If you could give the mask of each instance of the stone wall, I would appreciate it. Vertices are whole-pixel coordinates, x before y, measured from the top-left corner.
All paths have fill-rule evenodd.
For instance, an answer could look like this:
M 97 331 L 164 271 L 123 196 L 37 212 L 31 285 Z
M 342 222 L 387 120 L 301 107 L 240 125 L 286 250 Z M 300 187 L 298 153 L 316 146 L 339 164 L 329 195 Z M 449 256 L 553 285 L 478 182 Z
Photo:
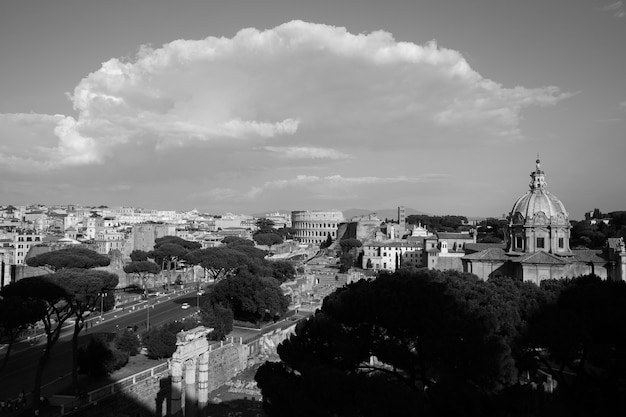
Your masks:
M 436 264 L 435 269 L 440 270 L 453 270 L 463 272 L 463 265 L 460 257 L 445 257 L 439 256 Z
M 132 380 L 124 391 L 98 400 L 79 410 L 65 410 L 66 413 L 71 412 L 71 416 L 84 417 L 126 416 L 133 417 L 138 415 L 163 417 L 171 414 L 172 408 L 171 369 L 167 371 L 132 384 Z M 208 371 L 209 377 L 207 390 L 212 391 L 226 384 L 229 380 L 248 367 L 265 361 L 268 356 L 276 353 L 276 347 L 294 332 L 296 323 L 291 323 L 287 326 L 261 335 L 256 339 L 247 344 L 240 344 L 235 340 L 228 343 L 213 344 L 208 347 L 209 364 Z
M 208 385 L 208 392 L 212 391 L 223 385 L 239 372 L 246 368 L 248 356 L 245 345 L 227 344 L 222 347 L 215 348 L 209 352 Z

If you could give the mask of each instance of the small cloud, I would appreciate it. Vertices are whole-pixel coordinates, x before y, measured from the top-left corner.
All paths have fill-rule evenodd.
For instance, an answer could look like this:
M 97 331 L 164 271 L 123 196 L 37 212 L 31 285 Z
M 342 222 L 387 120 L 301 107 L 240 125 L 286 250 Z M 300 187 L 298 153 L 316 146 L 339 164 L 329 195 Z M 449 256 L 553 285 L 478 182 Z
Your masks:
M 266 146 L 264 149 L 277 155 L 278 157 L 286 159 L 321 159 L 338 160 L 351 159 L 353 156 L 328 148 L 306 147 L 284 147 Z
M 397 185 L 407 186 L 412 184 L 440 182 L 450 181 L 450 176 L 438 174 L 427 174 L 417 177 L 398 176 L 392 177 L 378 177 L 374 176 L 356 177 L 345 177 L 341 175 L 324 176 L 306 175 L 298 175 L 294 178 L 268 181 L 261 185 L 252 187 L 247 191 L 237 191 L 233 189 L 217 188 L 192 196 L 196 199 L 200 197 L 221 201 L 227 200 L 238 201 L 256 201 L 262 197 L 267 199 L 274 195 L 289 193 L 289 195 L 302 194 L 309 198 L 314 198 L 326 200 L 332 200 L 352 198 L 362 192 L 367 192 L 368 187 L 392 186 Z
M 618 1 L 608 5 L 600 7 L 600 10 L 611 13 L 613 17 L 622 18 L 626 17 L 626 8 L 623 1 Z

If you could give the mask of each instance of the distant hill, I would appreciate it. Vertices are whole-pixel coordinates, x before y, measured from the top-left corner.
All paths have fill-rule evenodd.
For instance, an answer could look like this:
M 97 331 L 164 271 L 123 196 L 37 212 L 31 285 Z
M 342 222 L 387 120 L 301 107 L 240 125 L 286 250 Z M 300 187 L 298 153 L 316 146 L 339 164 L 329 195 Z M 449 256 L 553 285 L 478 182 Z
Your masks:
M 397 207 L 392 209 L 380 209 L 376 210 L 358 209 L 350 209 L 343 211 L 344 219 L 349 220 L 353 217 L 367 215 L 371 213 L 376 213 L 377 217 L 382 220 L 387 219 L 393 219 L 397 220 Z M 419 214 L 429 214 L 406 207 L 405 210 L 406 216 L 410 215 Z

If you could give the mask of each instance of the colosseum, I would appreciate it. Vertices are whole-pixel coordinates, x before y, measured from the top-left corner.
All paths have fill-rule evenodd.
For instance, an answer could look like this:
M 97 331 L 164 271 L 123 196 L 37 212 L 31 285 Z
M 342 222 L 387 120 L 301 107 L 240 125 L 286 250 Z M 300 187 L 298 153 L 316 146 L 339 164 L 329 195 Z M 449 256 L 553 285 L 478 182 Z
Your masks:
M 303 243 L 314 244 L 319 244 L 325 241 L 328 235 L 334 240 L 336 240 L 338 224 L 344 221 L 343 214 L 341 211 L 333 210 L 326 211 L 320 210 L 313 210 L 309 211 L 294 211 L 291 213 L 292 221 L 292 228 L 295 229 L 295 235 L 297 240 Z

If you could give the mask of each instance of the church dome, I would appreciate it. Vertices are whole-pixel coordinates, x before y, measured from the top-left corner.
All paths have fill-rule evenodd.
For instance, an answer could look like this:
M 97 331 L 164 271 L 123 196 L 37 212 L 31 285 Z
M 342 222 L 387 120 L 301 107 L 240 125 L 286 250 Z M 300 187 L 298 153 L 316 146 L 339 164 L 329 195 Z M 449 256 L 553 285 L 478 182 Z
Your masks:
M 557 224 L 561 225 L 568 224 L 568 214 L 562 202 L 553 194 L 548 191 L 544 173 L 540 168 L 540 161 L 536 160 L 536 170 L 530 174 L 532 180 L 529 185 L 530 190 L 520 197 L 514 204 L 510 214 L 512 224 L 528 224 L 528 223 L 549 225 L 550 224 Z
M 540 162 L 537 158 L 535 171 L 530 174 L 531 180 L 528 191 L 516 200 L 510 213 L 506 234 L 507 250 L 509 254 L 533 253 L 539 251 L 543 251 L 561 255 L 569 255 L 571 252 L 569 248 L 570 226 L 567 212 L 562 202 L 554 195 L 548 191 L 544 173 L 540 168 Z

